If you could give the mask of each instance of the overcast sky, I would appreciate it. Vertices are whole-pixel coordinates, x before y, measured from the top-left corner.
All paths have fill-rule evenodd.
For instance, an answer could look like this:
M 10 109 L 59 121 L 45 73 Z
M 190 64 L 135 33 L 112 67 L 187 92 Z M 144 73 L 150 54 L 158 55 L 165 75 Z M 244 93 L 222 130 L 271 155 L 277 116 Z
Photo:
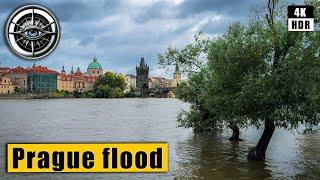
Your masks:
M 0 28 L 4 29 L 6 21 L 10 13 L 22 5 L 34 3 L 42 5 L 52 10 L 59 20 L 61 29 L 61 38 L 56 50 L 47 57 L 35 63 L 39 65 L 47 66 L 53 69 L 60 70 L 63 64 L 68 72 L 72 66 L 79 67 L 83 72 L 92 59 L 95 55 L 105 70 L 110 70 L 120 73 L 135 73 L 135 67 L 139 62 L 141 56 L 144 56 L 151 69 L 150 75 L 167 76 L 163 71 L 158 68 L 157 61 L 157 54 L 164 52 L 168 46 L 172 46 L 180 48 L 193 41 L 193 35 L 200 31 L 209 37 L 213 37 L 223 33 L 230 22 L 236 21 L 247 22 L 250 14 L 249 9 L 260 4 L 260 6 L 266 4 L 267 0 L 104 0 L 50 0 L 45 1 L 9 0 L 0 0 Z M 0 37 L 0 58 L 1 66 L 31 66 L 33 62 L 23 60 L 12 54 L 6 44 L 3 32 Z M 302 0 L 292 0 L 288 2 L 297 2 L 302 5 Z

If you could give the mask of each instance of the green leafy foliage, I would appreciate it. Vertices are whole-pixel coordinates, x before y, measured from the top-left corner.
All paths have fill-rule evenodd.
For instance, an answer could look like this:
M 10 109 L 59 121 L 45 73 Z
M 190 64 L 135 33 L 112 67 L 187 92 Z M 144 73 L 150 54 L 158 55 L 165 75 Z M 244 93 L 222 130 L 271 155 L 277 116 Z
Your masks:
M 180 99 L 191 104 L 191 108 L 190 112 L 184 111 L 179 114 L 178 118 L 179 126 L 188 128 L 192 127 L 195 132 L 200 132 L 211 131 L 218 128 L 218 123 L 216 117 L 210 112 L 210 108 L 205 106 L 206 98 L 207 98 L 206 94 L 210 79 L 211 74 L 205 67 L 198 73 L 192 74 L 187 81 L 184 81 L 179 84 L 177 96 Z
M 63 90 L 62 91 L 58 91 L 54 92 L 54 97 L 59 98 L 71 97 L 72 95 L 73 94 L 67 91 Z
M 176 49 L 178 48 L 168 47 L 167 51 L 163 54 L 158 54 L 158 58 L 159 64 L 163 66 L 165 68 L 168 66 L 174 65 L 178 64 L 181 71 L 183 72 L 190 73 L 194 73 L 198 72 L 202 69 L 201 68 L 205 66 L 207 61 L 206 57 L 209 43 L 210 42 L 208 39 L 204 38 L 203 34 L 200 32 L 194 36 L 195 42 L 196 43 L 191 44 L 189 44 L 184 48 L 180 50 Z
M 168 66 L 172 66 L 178 64 L 181 71 L 187 73 L 189 77 L 188 80 L 180 82 L 178 89 L 177 98 L 182 100 L 191 104 L 191 108 L 190 112 L 184 111 L 179 114 L 178 119 L 179 125 L 187 128 L 192 127 L 197 132 L 210 131 L 216 127 L 216 121 L 210 113 L 208 109 L 204 107 L 205 89 L 208 84 L 207 81 L 211 72 L 206 71 L 207 59 L 207 54 L 210 41 L 204 37 L 201 32 L 194 36 L 194 43 L 188 45 L 184 48 L 180 50 L 176 48 L 169 47 L 164 54 L 158 54 L 159 64 L 166 68 Z
M 286 18 L 271 8 L 277 5 L 277 1 L 269 0 L 269 6 L 270 10 L 268 15 L 251 22 L 247 25 L 242 25 L 238 22 L 231 24 L 227 31 L 221 36 L 215 39 L 202 41 L 196 40 L 193 45 L 188 45 L 180 51 L 174 48 L 169 47 L 167 52 L 163 55 L 159 55 L 159 64 L 166 65 L 178 63 L 185 67 L 186 72 L 191 72 L 187 81 L 180 83 L 177 97 L 191 104 L 190 112 L 182 112 L 178 119 L 180 125 L 186 127 L 192 127 L 197 131 L 209 129 L 214 129 L 213 126 L 236 124 L 240 126 L 254 125 L 259 127 L 269 121 L 276 126 L 286 128 L 295 128 L 300 124 L 315 125 L 319 123 L 320 104 L 319 100 L 320 94 L 320 62 L 319 1 L 309 0 L 305 3 L 315 5 L 316 27 L 315 32 L 288 32 Z M 201 53 L 205 59 L 199 58 Z M 197 64 L 202 64 L 198 68 Z
M 93 89 L 94 89 L 93 92 L 95 95 L 95 97 L 102 98 L 117 98 L 124 97 L 124 91 L 126 87 L 126 84 L 125 79 L 122 75 L 118 75 L 112 72 L 107 72 L 102 76 L 98 77 Z
M 264 71 L 268 71 L 266 59 L 267 58 L 266 51 L 269 49 L 268 42 L 262 42 L 256 30 L 261 29 L 262 24 L 258 22 L 254 24 L 252 23 L 249 28 L 243 27 L 240 23 L 236 22 L 229 27 L 228 31 L 218 38 L 212 41 L 209 50 L 208 61 L 208 71 L 212 73 L 212 76 L 207 87 L 205 102 L 205 106 L 210 110 L 211 114 L 215 114 L 216 117 L 222 121 L 234 124 L 236 122 L 239 124 L 241 122 L 245 123 L 245 121 L 238 121 L 237 112 L 238 106 L 235 102 L 236 97 L 238 92 L 241 91 L 241 82 L 243 82 L 248 74 L 260 74 Z

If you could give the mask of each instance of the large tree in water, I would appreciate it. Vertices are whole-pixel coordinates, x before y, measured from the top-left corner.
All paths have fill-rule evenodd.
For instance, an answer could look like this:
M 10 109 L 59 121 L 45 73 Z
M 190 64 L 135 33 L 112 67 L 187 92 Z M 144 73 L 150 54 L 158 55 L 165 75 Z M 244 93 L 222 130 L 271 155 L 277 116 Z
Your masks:
M 309 1 L 305 3 L 314 5 L 316 10 L 316 27 L 314 32 L 288 32 L 287 29 L 286 17 L 282 14 L 287 10 L 280 7 L 277 0 L 268 0 L 268 14 L 245 27 L 237 24 L 230 27 L 228 32 L 219 38 L 211 43 L 209 57 L 209 69 L 213 75 L 210 89 L 208 93 L 207 107 L 212 106 L 218 117 L 228 123 L 232 123 L 244 126 L 254 125 L 258 127 L 265 127 L 260 139 L 256 146 L 249 151 L 248 159 L 257 160 L 264 160 L 267 148 L 276 127 L 291 129 L 297 127 L 301 124 L 310 125 L 317 125 L 320 120 L 320 48 L 319 17 L 319 1 Z
M 264 56 L 270 47 L 267 43 L 263 43 L 264 39 L 254 37 L 257 30 L 262 28 L 261 22 L 252 23 L 249 27 L 245 27 L 238 22 L 235 22 L 229 26 L 228 30 L 220 37 L 212 41 L 209 51 L 208 60 L 208 70 L 211 76 L 205 94 L 205 106 L 209 109 L 211 114 L 214 114 L 218 120 L 233 130 L 233 134 L 231 139 L 239 139 L 239 127 L 241 127 L 249 125 L 248 120 L 237 114 L 240 105 L 235 102 L 239 93 L 242 89 L 242 83 L 245 82 L 248 74 L 258 74 L 267 70 L 268 65 L 264 59 Z
M 205 38 L 201 32 L 194 36 L 195 42 L 187 45 L 180 50 L 169 46 L 165 53 L 158 55 L 159 64 L 166 68 L 170 66 L 178 65 L 183 73 L 188 74 L 188 80 L 180 82 L 178 88 L 178 92 L 177 97 L 182 100 L 191 104 L 191 111 L 184 111 L 179 114 L 178 118 L 179 126 L 188 128 L 192 128 L 196 133 L 211 131 L 216 129 L 216 121 L 214 117 L 210 114 L 209 110 L 204 105 L 205 97 L 203 96 L 206 88 L 208 77 L 209 72 L 206 71 L 207 63 L 207 52 L 209 43 L 209 39 Z
M 239 135 L 239 129 L 236 123 L 231 121 L 226 124 L 218 118 L 217 113 L 218 107 L 211 104 L 207 106 L 208 96 L 208 90 L 212 82 L 212 71 L 208 69 L 208 50 L 209 46 L 214 40 L 207 39 L 201 32 L 195 35 L 195 41 L 193 44 L 189 44 L 181 50 L 175 48 L 169 47 L 165 53 L 158 55 L 159 63 L 165 67 L 178 64 L 182 70 L 184 72 L 188 74 L 188 80 L 184 81 L 179 84 L 177 97 L 182 100 L 191 104 L 190 111 L 184 111 L 179 114 L 178 121 L 180 127 L 191 128 L 197 133 L 215 131 L 225 126 L 233 130 L 232 137 L 228 138 L 232 141 L 236 141 L 240 140 Z M 225 50 L 225 47 L 221 48 Z

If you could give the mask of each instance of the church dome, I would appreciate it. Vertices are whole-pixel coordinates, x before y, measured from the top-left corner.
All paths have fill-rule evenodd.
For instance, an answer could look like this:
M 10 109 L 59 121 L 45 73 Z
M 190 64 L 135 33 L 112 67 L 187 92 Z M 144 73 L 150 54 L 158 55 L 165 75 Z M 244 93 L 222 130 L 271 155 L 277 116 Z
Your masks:
M 100 63 L 96 61 L 98 60 L 95 58 L 93 58 L 93 61 L 88 65 L 88 69 L 102 69 L 102 67 Z

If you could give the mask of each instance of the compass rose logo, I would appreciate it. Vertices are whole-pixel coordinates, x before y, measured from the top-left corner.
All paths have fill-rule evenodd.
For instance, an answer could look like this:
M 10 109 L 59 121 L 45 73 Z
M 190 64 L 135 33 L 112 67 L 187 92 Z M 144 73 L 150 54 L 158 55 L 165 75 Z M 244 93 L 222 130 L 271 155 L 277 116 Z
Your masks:
M 60 36 L 60 31 L 59 24 L 56 17 L 48 9 L 38 5 L 27 5 L 20 8 L 13 12 L 7 22 L 6 29 L 5 29 L 7 41 L 13 52 L 20 56 L 24 58 L 33 60 L 41 58 L 46 56 L 52 52 L 56 46 L 59 40 Z

